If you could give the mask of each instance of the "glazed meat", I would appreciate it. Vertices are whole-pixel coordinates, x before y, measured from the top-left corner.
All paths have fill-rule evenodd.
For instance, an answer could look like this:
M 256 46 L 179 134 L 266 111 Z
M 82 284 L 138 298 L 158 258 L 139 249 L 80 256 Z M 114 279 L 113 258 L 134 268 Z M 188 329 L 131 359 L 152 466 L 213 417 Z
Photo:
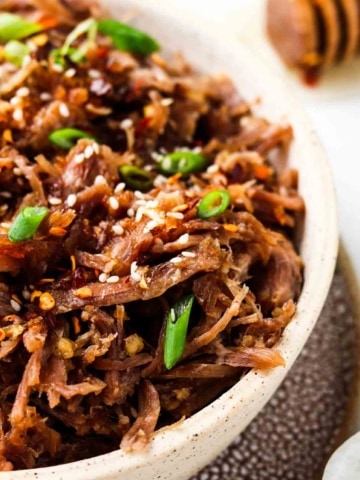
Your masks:
M 257 116 L 225 75 L 209 76 L 194 69 L 179 55 L 162 54 L 158 42 L 144 33 L 102 16 L 98 5 L 73 1 L 3 1 L 0 19 L 16 25 L 16 34 L 0 31 L 1 50 L 0 71 L 0 469 L 5 470 L 39 467 L 69 462 L 115 450 L 138 451 L 147 447 L 156 429 L 178 421 L 199 410 L 237 382 L 250 368 L 271 369 L 285 363 L 275 346 L 295 311 L 302 284 L 302 263 L 293 242 L 304 213 L 304 203 L 297 190 L 297 173 L 282 162 L 292 139 L 291 125 L 275 124 Z

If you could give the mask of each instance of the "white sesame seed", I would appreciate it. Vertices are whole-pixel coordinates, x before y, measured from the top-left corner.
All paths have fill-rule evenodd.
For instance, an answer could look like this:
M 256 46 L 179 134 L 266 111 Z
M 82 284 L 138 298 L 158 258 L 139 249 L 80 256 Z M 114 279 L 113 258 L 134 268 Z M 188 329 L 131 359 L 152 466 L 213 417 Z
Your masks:
M 160 102 L 162 106 L 169 106 L 175 101 L 171 98 L 165 98 L 160 101 L 162 102 Z
M 182 263 L 183 259 L 179 257 L 174 257 L 170 259 L 170 262 L 176 264 Z
M 88 75 L 89 77 L 94 79 L 97 78 L 101 77 L 101 72 L 95 69 L 89 69 L 88 71 Z
M 119 280 L 120 279 L 119 276 L 115 275 L 111 276 L 105 281 L 108 283 L 117 283 Z
M 136 262 L 137 261 L 135 261 L 131 263 L 130 268 L 130 276 L 134 281 L 139 282 L 141 279 L 141 274 L 136 270 L 138 270 L 138 266 Z
M 85 148 L 84 153 L 84 157 L 87 159 L 91 158 L 91 157 L 94 153 L 93 145 L 89 145 Z
M 23 174 L 21 169 L 18 167 L 14 167 L 13 170 L 14 175 L 19 176 L 21 176 Z
M 167 212 L 166 216 L 181 220 L 182 219 L 184 218 L 184 214 L 180 212 Z
M 85 157 L 83 153 L 78 153 L 80 154 L 76 154 L 73 158 L 74 163 L 79 164 L 83 163 L 85 159 Z
M 48 199 L 48 203 L 49 201 L 50 205 L 59 205 L 63 202 L 62 201 L 60 198 L 54 197 L 49 196 Z
M 69 207 L 73 207 L 76 204 L 77 200 L 77 195 L 75 194 L 69 194 L 67 198 L 66 203 L 67 203 Z
M 53 63 L 52 66 L 52 70 L 54 70 L 56 72 L 61 73 L 63 72 L 63 68 L 60 64 L 56 63 Z
M 116 197 L 113 197 L 113 196 L 109 198 L 109 203 L 110 207 L 114 210 L 117 210 L 119 207 L 119 202 Z
M 133 273 L 130 276 L 134 281 L 139 282 L 141 281 L 141 274 L 137 272 Z
M 133 121 L 129 118 L 127 118 L 121 121 L 120 127 L 125 130 L 129 129 L 129 128 L 133 127 Z
M 16 108 L 13 113 L 13 119 L 18 122 L 22 121 L 23 119 L 23 110 L 20 108 Z
M 140 191 L 136 190 L 135 192 L 134 190 L 134 195 L 137 199 L 141 199 L 141 200 L 145 198 L 145 195 Z
M 29 300 L 31 296 L 31 295 L 28 289 L 26 288 L 24 288 L 22 292 L 22 295 L 25 300 Z
M 159 205 L 159 201 L 157 200 L 148 200 L 146 206 L 149 208 L 157 208 Z
M 7 199 L 11 198 L 12 195 L 11 192 L 7 191 L 2 191 L 1 193 L 0 191 L 0 196 L 4 198 L 9 198 Z
M 97 185 L 107 185 L 107 182 L 104 176 L 102 175 L 98 175 L 95 177 L 94 184 Z
M 28 87 L 22 87 L 18 89 L 16 93 L 17 97 L 25 97 L 29 95 L 30 93 L 30 91 Z
M 124 232 L 124 228 L 120 225 L 113 225 L 112 230 L 116 235 L 122 235 Z
M 70 112 L 68 107 L 65 103 L 61 103 L 59 107 L 59 112 L 62 117 L 66 118 L 70 116 Z
M 20 98 L 16 96 L 12 97 L 10 100 L 10 104 L 14 106 L 19 105 L 21 102 Z
M 189 240 L 189 238 L 190 238 L 188 233 L 181 235 L 178 240 L 179 243 L 182 244 L 187 244 Z
M 144 212 L 145 211 L 144 206 L 140 206 L 137 211 L 135 216 L 135 220 L 136 222 L 140 222 L 143 216 Z
M 196 256 L 197 255 L 193 252 L 189 251 L 183 251 L 182 254 L 184 257 L 195 258 Z
M 155 220 L 152 220 L 148 222 L 144 228 L 144 233 L 148 233 L 154 229 L 159 226 L 159 222 Z
M 43 101 L 50 101 L 52 98 L 51 94 L 47 92 L 42 92 L 40 95 L 40 99 Z
M 10 302 L 11 307 L 17 312 L 19 312 L 21 309 L 21 305 L 13 299 L 11 299 Z
M 154 161 L 159 162 L 163 159 L 163 155 L 156 152 L 151 152 L 151 156 Z
M 107 274 L 103 272 L 103 273 L 100 274 L 98 278 L 101 283 L 105 283 L 108 279 L 108 274 Z
M 93 149 L 96 154 L 99 154 L 100 152 L 100 147 L 98 143 L 94 142 L 93 145 Z
M 127 211 L 127 215 L 132 218 L 133 216 L 134 218 L 135 213 L 133 208 L 129 208 Z
M 124 182 L 119 182 L 121 183 L 118 183 L 114 190 L 114 193 L 119 193 L 124 190 L 126 185 L 125 184 Z
M 154 187 L 160 187 L 167 183 L 167 178 L 164 176 L 159 174 L 159 175 L 156 176 L 153 182 Z
M 74 68 L 70 68 L 64 73 L 64 77 L 65 76 L 68 78 L 74 77 L 76 74 L 76 70 Z
M 219 166 L 216 164 L 212 164 L 214 165 L 210 165 L 207 169 L 207 173 L 217 173 L 219 170 Z

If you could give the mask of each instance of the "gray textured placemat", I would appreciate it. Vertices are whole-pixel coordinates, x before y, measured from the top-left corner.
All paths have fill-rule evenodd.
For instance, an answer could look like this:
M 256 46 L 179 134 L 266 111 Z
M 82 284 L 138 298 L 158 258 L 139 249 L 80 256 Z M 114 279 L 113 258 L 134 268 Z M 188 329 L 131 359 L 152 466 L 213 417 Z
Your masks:
M 320 477 L 324 463 L 337 444 L 348 411 L 357 368 L 358 333 L 357 326 L 347 283 L 343 275 L 338 271 L 335 275 L 326 304 L 319 320 L 305 348 L 282 385 L 263 411 L 235 441 L 218 457 L 191 480 L 314 480 Z

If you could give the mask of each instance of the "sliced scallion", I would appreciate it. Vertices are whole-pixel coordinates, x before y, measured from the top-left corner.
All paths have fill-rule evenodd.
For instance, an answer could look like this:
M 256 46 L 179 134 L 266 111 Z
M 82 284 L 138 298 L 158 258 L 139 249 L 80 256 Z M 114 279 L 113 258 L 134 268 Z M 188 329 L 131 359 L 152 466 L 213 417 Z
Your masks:
M 61 48 L 61 52 L 63 56 L 68 55 L 69 51 L 73 42 L 83 35 L 87 35 L 87 41 L 85 47 L 84 43 L 80 48 L 88 47 L 91 42 L 95 42 L 97 31 L 97 24 L 96 20 L 92 18 L 88 18 L 80 23 L 70 32 Z
M 30 48 L 24 43 L 17 40 L 10 40 L 4 47 L 4 57 L 7 61 L 12 63 L 18 67 L 21 67 L 25 58 L 30 54 Z
M 119 169 L 120 174 L 127 187 L 132 190 L 138 190 L 143 192 L 152 189 L 152 182 L 151 177 L 148 172 L 142 169 L 132 165 L 121 165 Z
M 229 193 L 225 190 L 214 190 L 206 195 L 199 204 L 197 211 L 197 216 L 200 218 L 205 219 L 213 217 L 218 215 L 222 213 L 230 206 L 231 202 L 231 198 Z
M 175 303 L 168 313 L 165 334 L 164 357 L 164 361 L 165 367 L 169 370 L 176 364 L 183 354 L 184 352 L 190 315 L 194 300 L 194 295 L 190 294 L 185 296 Z
M 42 30 L 42 26 L 36 23 L 31 22 L 15 14 L 4 12 L 0 14 L 0 40 L 5 41 L 22 39 L 27 37 Z
M 95 137 L 88 133 L 78 129 L 74 128 L 65 128 L 59 129 L 54 131 L 48 136 L 49 140 L 57 146 L 63 149 L 69 149 L 76 145 L 78 139 L 84 138 L 93 139 L 95 140 Z
M 117 49 L 137 54 L 148 55 L 160 49 L 160 47 L 156 40 L 147 34 L 135 28 L 112 19 L 107 19 L 98 21 L 98 31 L 108 36 L 112 39 L 113 43 Z
M 43 206 L 37 206 L 31 207 L 24 207 L 15 219 L 10 228 L 8 234 L 8 238 L 13 242 L 18 242 L 28 240 L 32 238 L 38 229 L 41 223 L 45 217 L 48 213 L 48 208 Z
M 164 156 L 159 163 L 159 167 L 160 171 L 166 175 L 172 175 L 178 173 L 187 174 L 201 171 L 205 169 L 208 162 L 206 158 L 201 154 L 189 151 L 175 151 Z

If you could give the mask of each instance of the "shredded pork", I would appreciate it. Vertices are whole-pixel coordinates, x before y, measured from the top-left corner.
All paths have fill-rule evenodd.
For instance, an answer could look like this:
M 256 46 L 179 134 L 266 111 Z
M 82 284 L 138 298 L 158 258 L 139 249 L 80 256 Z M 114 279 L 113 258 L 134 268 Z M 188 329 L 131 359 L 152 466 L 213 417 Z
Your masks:
M 117 50 L 105 35 L 98 34 L 82 62 L 53 63 L 52 50 L 60 47 L 77 23 L 100 12 L 96 6 L 74 1 L 7 0 L 1 8 L 43 25 L 44 30 L 31 36 L 31 52 L 20 67 L 0 56 L 0 464 L 1 471 L 59 464 L 104 453 L 120 448 L 130 452 L 146 448 L 156 430 L 197 412 L 240 379 L 251 368 L 271 368 L 285 364 L 275 346 L 295 311 L 302 284 L 302 263 L 293 244 L 294 232 L 304 211 L 304 203 L 297 191 L 297 174 L 282 163 L 293 133 L 289 125 L 276 125 L 254 115 L 249 104 L 240 96 L 230 80 L 223 75 L 209 77 L 192 69 L 179 54 L 165 60 L 160 53 L 137 55 Z M 195 296 L 183 355 L 172 369 L 164 366 L 165 325 L 171 306 L 189 292 Z M 176 150 L 203 154 L 208 163 L 199 173 L 165 175 L 158 169 L 162 156 Z M 27 206 L 46 206 L 49 212 L 31 239 L 15 242 L 7 236 L 18 214 Z M 199 201 L 213 190 L 226 190 L 232 198 L 228 209 L 210 218 L 198 218 Z M 69 149 L 62 149 L 49 140 L 50 133 L 63 128 L 77 128 L 93 136 L 79 139 Z M 148 173 L 151 185 L 143 191 L 129 186 L 120 169 L 125 165 L 134 165 Z M 72 47 L 79 46 L 83 38 L 78 38 Z

